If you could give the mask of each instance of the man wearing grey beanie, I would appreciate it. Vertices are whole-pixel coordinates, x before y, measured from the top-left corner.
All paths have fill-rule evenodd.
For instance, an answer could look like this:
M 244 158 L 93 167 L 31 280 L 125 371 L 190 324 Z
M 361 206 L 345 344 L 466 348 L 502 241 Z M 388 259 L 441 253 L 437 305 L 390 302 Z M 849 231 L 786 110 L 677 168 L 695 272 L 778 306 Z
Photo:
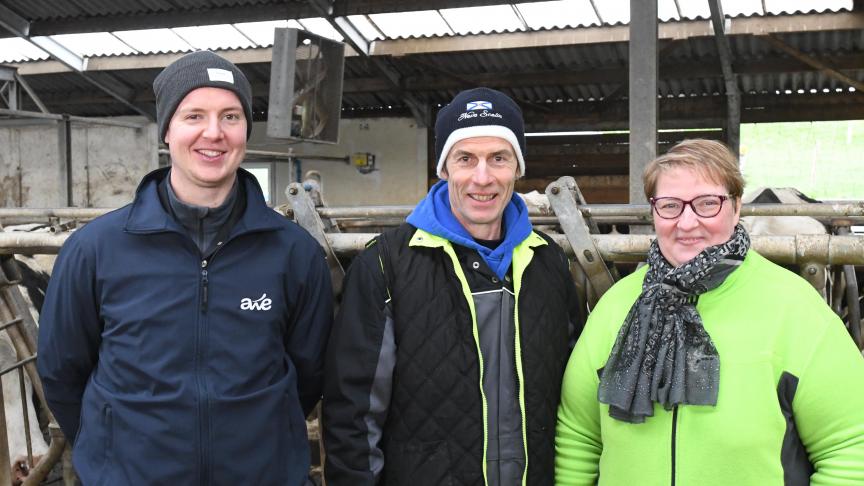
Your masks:
M 491 88 L 466 89 L 439 111 L 435 125 L 437 182 L 400 227 L 383 232 L 351 265 L 344 284 L 342 304 L 327 349 L 323 410 L 326 453 L 325 476 L 328 486 L 552 486 L 554 481 L 554 436 L 561 383 L 571 344 L 578 335 L 582 320 L 565 254 L 549 237 L 532 229 L 525 203 L 514 192 L 515 183 L 526 171 L 524 124 L 521 109 L 509 96 Z
M 145 175 L 131 204 L 100 217 L 73 233 L 61 249 L 45 299 L 40 325 L 38 366 L 49 404 L 66 436 L 73 442 L 73 463 L 84 484 L 140 485 L 153 484 L 247 484 L 299 486 L 306 483 L 310 457 L 304 419 L 320 398 L 324 348 L 332 318 L 331 284 L 322 249 L 306 231 L 268 208 L 256 179 L 241 167 L 252 125 L 251 84 L 235 65 L 212 52 L 202 51 L 184 55 L 165 68 L 154 81 L 159 139 L 168 146 L 172 165 Z

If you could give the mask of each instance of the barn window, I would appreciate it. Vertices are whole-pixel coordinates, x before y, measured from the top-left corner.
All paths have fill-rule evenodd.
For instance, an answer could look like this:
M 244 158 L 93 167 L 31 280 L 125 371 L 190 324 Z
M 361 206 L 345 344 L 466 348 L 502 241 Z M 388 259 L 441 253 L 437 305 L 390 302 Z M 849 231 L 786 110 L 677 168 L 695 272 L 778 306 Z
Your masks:
M 270 162 L 245 162 L 242 167 L 253 174 L 256 178 L 263 192 L 266 201 L 268 205 L 272 206 L 275 192 L 275 170 L 274 163 Z

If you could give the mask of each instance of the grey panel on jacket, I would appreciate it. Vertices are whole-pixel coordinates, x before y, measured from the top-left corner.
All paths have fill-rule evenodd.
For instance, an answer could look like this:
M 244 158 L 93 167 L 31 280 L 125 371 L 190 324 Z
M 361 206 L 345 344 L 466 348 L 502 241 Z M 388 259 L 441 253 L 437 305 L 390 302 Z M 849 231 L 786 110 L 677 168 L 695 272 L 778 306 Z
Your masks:
M 488 419 L 487 472 L 488 484 L 498 486 L 514 486 L 521 485 L 525 459 L 522 431 L 522 417 L 519 403 L 515 356 L 515 297 L 505 288 L 493 291 L 472 293 L 476 311 L 482 358 L 484 366 L 483 387 L 487 402 Z
M 392 393 L 392 383 L 396 360 L 396 349 L 391 305 L 388 301 L 384 311 L 385 319 L 384 331 L 373 382 L 370 393 L 368 412 L 364 418 L 367 428 L 367 438 L 369 446 L 369 469 L 376 481 L 380 478 L 384 465 L 384 454 L 380 444 Z

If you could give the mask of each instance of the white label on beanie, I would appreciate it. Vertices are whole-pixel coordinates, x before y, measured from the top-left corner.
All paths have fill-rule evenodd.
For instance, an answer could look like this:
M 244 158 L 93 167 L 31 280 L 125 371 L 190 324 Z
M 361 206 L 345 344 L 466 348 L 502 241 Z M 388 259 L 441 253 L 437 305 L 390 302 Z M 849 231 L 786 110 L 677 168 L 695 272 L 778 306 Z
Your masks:
M 215 68 L 208 68 L 207 70 L 210 81 L 219 81 L 234 84 L 234 80 L 233 73 L 227 70 Z
M 487 101 L 475 101 L 471 102 L 467 102 L 466 111 L 479 110 L 493 110 L 492 103 Z

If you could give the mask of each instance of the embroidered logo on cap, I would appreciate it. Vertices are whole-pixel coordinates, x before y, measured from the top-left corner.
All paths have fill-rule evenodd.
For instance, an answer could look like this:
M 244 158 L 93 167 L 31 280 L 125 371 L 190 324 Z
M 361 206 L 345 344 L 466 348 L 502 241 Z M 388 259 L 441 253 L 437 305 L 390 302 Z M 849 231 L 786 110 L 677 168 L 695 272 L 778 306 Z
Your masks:
M 492 103 L 487 101 L 475 101 L 471 102 L 467 102 L 466 111 L 479 110 L 493 110 Z
M 216 68 L 208 68 L 207 70 L 210 81 L 216 81 L 225 82 L 229 83 L 234 84 L 234 77 L 232 72 L 227 70 Z
M 492 111 L 493 109 L 493 103 L 486 101 L 473 101 L 466 104 L 466 111 L 460 114 L 457 119 L 457 122 L 460 122 L 476 118 L 485 118 L 489 117 L 501 119 L 505 118 L 500 113 Z

